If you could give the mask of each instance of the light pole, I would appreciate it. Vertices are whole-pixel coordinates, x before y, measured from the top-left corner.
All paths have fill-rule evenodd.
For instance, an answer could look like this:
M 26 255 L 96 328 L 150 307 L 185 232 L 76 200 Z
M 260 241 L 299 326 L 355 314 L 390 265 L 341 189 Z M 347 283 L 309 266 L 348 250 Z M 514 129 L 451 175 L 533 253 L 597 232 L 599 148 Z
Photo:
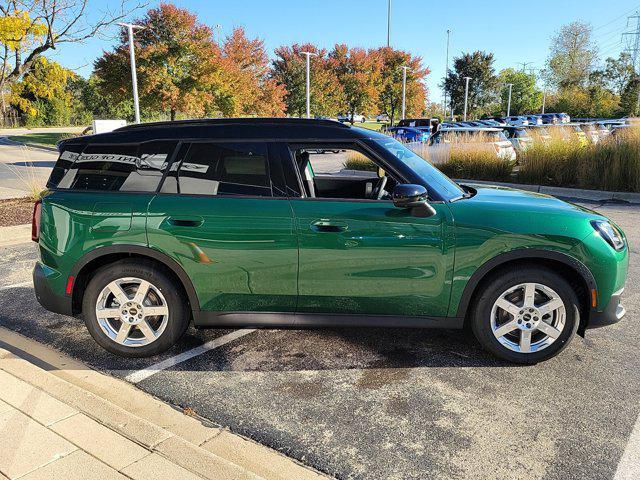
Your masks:
M 303 51 L 300 53 L 306 56 L 306 117 L 311 119 L 310 104 L 310 57 L 318 55 L 316 53 Z
M 136 65 L 135 61 L 133 29 L 143 29 L 144 27 L 127 23 L 118 23 L 119 26 L 126 27 L 128 30 L 131 69 L 134 106 L 135 124 L 140 123 L 140 114 L 138 94 L 137 83 Z
M 446 52 L 446 56 L 445 79 L 445 83 L 448 76 L 448 63 L 449 53 L 450 33 L 450 29 L 447 29 L 446 33 L 447 33 Z M 444 118 L 446 118 L 447 114 L 447 96 L 446 85 L 444 88 L 444 101 L 443 105 L 444 113 Z
M 507 117 L 511 116 L 510 115 L 511 101 L 512 95 L 512 91 L 513 83 L 509 83 L 505 85 L 509 87 L 508 100 L 507 113 Z
M 388 20 L 387 39 L 387 47 L 390 47 L 390 30 L 391 10 L 391 0 L 388 0 Z
M 214 33 L 214 37 L 218 46 L 221 46 L 222 27 L 220 24 L 216 24 L 213 28 Z M 217 33 L 217 34 L 215 33 L 216 31 Z
M 547 94 L 547 90 L 545 89 L 543 93 L 543 98 L 542 109 L 541 113 L 543 114 L 545 113 L 546 99 Z
M 472 77 L 464 77 L 465 81 L 466 81 L 465 90 L 464 112 L 464 121 L 467 121 L 468 98 L 468 96 L 469 82 L 471 78 Z
M 402 99 L 402 119 L 405 119 L 406 109 L 406 78 L 407 70 L 410 68 L 406 66 L 402 66 L 403 74 L 403 78 Z

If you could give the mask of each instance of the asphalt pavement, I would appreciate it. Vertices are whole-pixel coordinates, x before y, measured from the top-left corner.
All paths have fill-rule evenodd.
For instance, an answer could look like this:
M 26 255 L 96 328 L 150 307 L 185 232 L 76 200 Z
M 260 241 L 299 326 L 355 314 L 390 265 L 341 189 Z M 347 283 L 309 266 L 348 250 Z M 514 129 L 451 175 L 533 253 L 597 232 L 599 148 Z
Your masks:
M 640 242 L 640 206 L 587 205 L 613 218 L 629 235 L 631 254 L 630 276 L 623 299 L 628 315 L 617 325 L 587 332 L 586 339 L 577 337 L 561 355 L 537 366 L 525 367 L 506 364 L 483 352 L 472 338 L 462 332 L 401 329 L 260 330 L 238 334 L 231 330 L 190 330 L 181 343 L 161 356 L 149 359 L 122 359 L 106 353 L 93 342 L 81 320 L 55 315 L 40 308 L 28 283 L 37 253 L 35 243 L 0 248 L 0 325 L 18 332 L 82 360 L 96 369 L 121 378 L 138 379 L 137 387 L 182 408 L 190 408 L 203 417 L 278 450 L 338 478 L 511 478 L 590 479 L 613 478 L 625 449 L 636 448 L 628 442 L 640 411 L 640 359 L 638 355 L 640 304 L 638 249 Z M 135 374 L 145 368 L 153 369 L 141 377 Z

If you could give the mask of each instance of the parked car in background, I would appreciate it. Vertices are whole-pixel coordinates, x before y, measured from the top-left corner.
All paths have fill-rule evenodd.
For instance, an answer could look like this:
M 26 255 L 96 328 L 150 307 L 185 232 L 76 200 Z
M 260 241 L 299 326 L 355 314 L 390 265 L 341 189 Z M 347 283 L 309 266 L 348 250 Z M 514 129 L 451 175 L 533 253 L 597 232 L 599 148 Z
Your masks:
M 509 116 L 511 117 L 506 117 L 506 122 L 510 125 L 521 126 L 525 126 L 529 125 L 529 121 L 526 116 Z
M 580 123 L 579 126 L 586 136 L 586 137 L 591 143 L 596 144 L 600 141 L 600 135 L 598 130 L 595 125 L 596 124 L 590 123 Z
M 347 122 L 351 122 L 352 120 L 351 116 L 347 114 L 340 114 L 337 116 L 337 120 L 343 123 Z M 353 117 L 353 122 L 356 123 L 362 123 L 366 122 L 366 118 L 364 115 L 358 114 L 354 114 Z
M 551 140 L 552 136 L 548 130 L 549 126 L 547 125 L 529 125 L 527 129 L 534 142 L 538 141 L 547 142 Z
M 551 113 L 540 114 L 541 121 L 542 119 L 542 124 L 547 125 L 551 125 L 560 123 L 559 117 L 555 114 Z
M 581 145 L 585 146 L 589 144 L 590 140 L 579 124 L 565 124 L 566 127 L 569 128 L 572 133 Z
M 513 146 L 516 152 L 521 152 L 525 150 L 530 147 L 533 143 L 533 139 L 529 132 L 525 127 L 513 126 L 509 126 L 505 127 L 501 127 L 505 135 L 509 140 Z
M 512 144 L 502 131 L 501 129 L 495 128 L 461 127 L 460 126 L 441 128 L 434 134 L 430 137 L 428 145 L 430 158 L 433 163 L 445 163 L 450 157 L 452 148 L 464 150 L 479 150 L 493 152 L 496 156 L 496 158 L 512 160 L 516 160 L 516 153 Z
M 388 115 L 386 114 L 378 114 L 376 117 L 376 122 L 381 123 L 386 123 L 390 122 L 390 119 Z
M 440 124 L 440 120 L 437 118 L 408 118 L 399 120 L 396 126 L 401 127 L 429 127 L 433 133 Z
M 427 142 L 430 136 L 430 132 L 427 127 L 419 128 L 401 127 L 395 126 L 397 127 L 390 127 L 385 130 L 385 133 L 400 141 L 407 143 L 418 142 Z
M 543 124 L 542 119 L 540 115 L 525 115 L 524 117 L 529 121 L 529 125 L 541 125 Z
M 499 121 L 494 119 L 480 119 L 482 120 L 477 120 L 476 122 L 483 126 L 490 127 L 501 127 L 506 126 L 508 125 L 504 122 Z
M 567 124 L 571 122 L 571 120 L 570 116 L 566 113 L 559 113 L 557 114 L 560 122 L 561 123 Z

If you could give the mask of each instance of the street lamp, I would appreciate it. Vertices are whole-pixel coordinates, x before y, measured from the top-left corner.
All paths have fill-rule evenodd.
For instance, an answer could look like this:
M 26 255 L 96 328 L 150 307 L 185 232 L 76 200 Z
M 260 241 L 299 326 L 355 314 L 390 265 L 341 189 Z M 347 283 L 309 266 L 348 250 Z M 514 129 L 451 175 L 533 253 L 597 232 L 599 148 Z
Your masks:
M 410 68 L 407 66 L 402 66 L 403 72 L 403 79 L 402 100 L 402 119 L 405 119 L 406 109 L 406 78 L 407 70 Z
M 511 116 L 510 115 L 511 101 L 512 95 L 512 91 L 513 83 L 508 83 L 504 85 L 509 87 L 508 100 L 507 113 L 507 117 Z
M 317 56 L 317 53 L 303 51 L 299 53 L 306 55 L 306 118 L 310 118 L 311 114 L 310 113 L 310 56 Z
M 450 33 L 450 29 L 447 29 L 446 56 L 445 80 L 446 83 L 446 79 L 448 76 L 448 67 L 449 51 Z M 446 85 L 444 88 L 444 102 L 443 104 L 444 114 L 445 119 L 447 115 L 447 96 Z
M 127 23 L 118 23 L 119 26 L 126 27 L 128 30 L 131 69 L 134 106 L 135 123 L 140 123 L 140 114 L 138 94 L 137 83 L 136 65 L 135 61 L 133 29 L 142 29 L 146 27 Z
M 467 121 L 467 117 L 468 97 L 469 82 L 471 79 L 471 77 L 464 77 L 465 81 L 466 81 L 465 88 L 464 112 L 464 121 Z
M 390 31 L 391 11 L 391 0 L 388 0 L 388 18 L 387 41 L 387 47 L 390 47 Z
M 541 113 L 544 114 L 545 112 L 546 100 L 547 92 L 546 87 L 543 93 L 543 98 L 542 109 Z

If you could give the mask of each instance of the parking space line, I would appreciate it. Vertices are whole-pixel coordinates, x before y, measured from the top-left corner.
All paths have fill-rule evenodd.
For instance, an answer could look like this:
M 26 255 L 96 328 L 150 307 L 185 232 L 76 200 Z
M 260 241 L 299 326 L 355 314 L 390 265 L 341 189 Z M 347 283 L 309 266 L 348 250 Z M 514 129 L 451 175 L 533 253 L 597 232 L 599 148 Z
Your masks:
M 636 480 L 640 478 L 640 415 L 639 415 L 628 441 L 627 445 L 618 465 L 614 478 L 614 480 Z
M 145 368 L 134 372 L 126 376 L 125 380 L 135 384 L 159 372 L 214 349 L 256 331 L 256 329 L 240 329 L 217 338 L 192 349 L 184 352 Z
M 32 286 L 32 281 L 27 281 L 29 282 L 25 282 L 14 284 L 8 285 L 0 287 L 0 291 L 16 288 L 28 286 Z

